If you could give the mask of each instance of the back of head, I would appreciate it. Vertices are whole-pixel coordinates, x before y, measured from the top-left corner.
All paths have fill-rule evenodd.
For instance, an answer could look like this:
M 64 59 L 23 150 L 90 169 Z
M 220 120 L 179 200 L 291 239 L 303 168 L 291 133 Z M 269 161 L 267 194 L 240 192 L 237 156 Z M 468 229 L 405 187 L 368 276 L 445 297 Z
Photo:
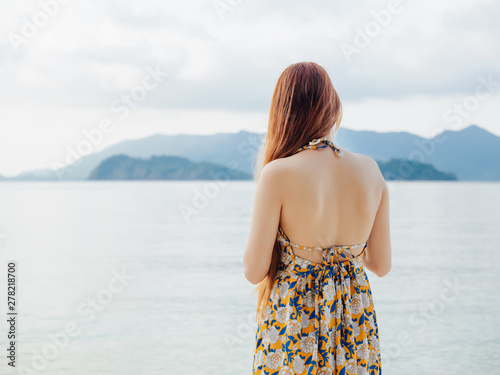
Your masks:
M 285 69 L 279 78 L 272 98 L 270 110 L 269 123 L 265 142 L 259 154 L 254 175 L 257 180 L 263 166 L 273 160 L 292 155 L 294 151 L 314 138 L 318 138 L 325 135 L 333 129 L 337 130 L 342 117 L 342 104 L 326 70 L 318 64 L 311 62 L 301 62 L 292 65 Z

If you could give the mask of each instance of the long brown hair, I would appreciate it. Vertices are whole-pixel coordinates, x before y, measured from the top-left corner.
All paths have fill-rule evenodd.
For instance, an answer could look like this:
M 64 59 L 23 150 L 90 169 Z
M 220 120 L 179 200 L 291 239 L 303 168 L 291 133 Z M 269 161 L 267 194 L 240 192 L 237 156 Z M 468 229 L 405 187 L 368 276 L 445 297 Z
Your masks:
M 270 114 L 267 133 L 264 144 L 259 152 L 253 178 L 257 181 L 264 166 L 273 160 L 290 156 L 299 148 L 313 139 L 324 136 L 333 129 L 337 132 L 342 116 L 342 106 L 338 95 L 325 69 L 317 64 L 310 62 L 300 62 L 292 65 L 285 69 L 279 78 L 271 101 Z M 258 291 L 256 316 L 259 321 L 263 318 L 266 305 L 272 291 L 280 261 L 281 251 L 277 238 L 274 244 L 270 268 L 267 275 L 258 285 L 254 291 Z

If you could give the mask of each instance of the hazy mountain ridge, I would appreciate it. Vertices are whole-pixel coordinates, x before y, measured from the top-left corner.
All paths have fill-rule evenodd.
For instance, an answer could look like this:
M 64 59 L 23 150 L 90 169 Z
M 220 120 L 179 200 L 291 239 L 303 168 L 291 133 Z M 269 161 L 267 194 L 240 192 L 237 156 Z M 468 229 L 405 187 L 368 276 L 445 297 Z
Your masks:
M 189 159 L 175 156 L 154 156 L 148 159 L 134 158 L 124 155 L 116 155 L 105 160 L 90 173 L 89 180 L 206 180 L 213 179 L 236 180 L 251 180 L 253 175 L 224 167 L 218 164 L 203 162 L 193 162 Z M 387 162 L 377 162 L 386 180 L 456 180 L 456 176 L 451 173 L 447 173 L 436 170 L 432 165 L 400 159 L 392 159 Z
M 193 162 L 189 159 L 175 156 L 154 156 L 148 159 L 136 158 L 130 157 L 126 155 L 116 155 L 105 160 L 90 173 L 89 180 L 208 180 L 215 179 L 236 180 L 250 180 L 252 175 L 237 170 L 233 170 L 214 163 L 204 162 Z
M 402 159 L 431 164 L 438 170 L 453 173 L 461 180 L 500 181 L 500 138 L 477 126 L 473 125 L 459 131 L 446 131 L 430 139 L 406 132 L 390 132 L 356 131 L 342 128 L 338 131 L 335 141 L 339 147 L 367 155 L 381 162 L 386 162 L 392 159 Z M 243 172 L 252 174 L 257 151 L 265 134 L 241 131 L 237 133 L 219 133 L 212 135 L 191 135 L 187 134 L 169 135 L 154 135 L 143 139 L 123 141 L 100 152 L 84 157 L 74 164 L 57 172 L 49 170 L 24 173 L 8 180 L 85 180 L 100 163 L 111 156 L 123 154 L 131 157 L 148 158 L 157 155 L 166 155 L 183 157 L 195 162 L 209 162 L 224 165 L 229 162 Z
M 493 134 L 475 125 L 472 125 L 459 131 L 445 131 L 430 139 L 404 132 L 393 133 L 359 132 L 346 129 L 338 134 L 337 139 L 338 144 L 354 152 L 362 153 L 377 160 L 386 161 L 392 158 L 407 159 L 430 164 L 440 170 L 455 173 L 459 180 L 500 181 L 500 137 Z
M 457 176 L 453 173 L 445 172 L 436 169 L 432 164 L 416 162 L 403 159 L 392 159 L 385 162 L 377 161 L 379 167 L 383 175 L 386 180 L 410 180 L 414 181 L 419 180 L 437 181 L 448 180 L 457 180 Z

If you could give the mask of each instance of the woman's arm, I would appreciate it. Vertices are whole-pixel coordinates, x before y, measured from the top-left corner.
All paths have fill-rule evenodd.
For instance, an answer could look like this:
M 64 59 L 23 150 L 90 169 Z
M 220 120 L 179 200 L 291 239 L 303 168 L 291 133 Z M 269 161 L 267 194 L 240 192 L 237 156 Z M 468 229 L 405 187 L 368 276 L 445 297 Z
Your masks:
M 380 277 L 384 276 L 390 271 L 392 262 L 391 259 L 392 255 L 390 235 L 389 204 L 389 194 L 387 185 L 382 176 L 382 194 L 370 236 L 369 236 L 367 249 L 363 255 L 363 263 L 366 268 Z
M 277 163 L 271 162 L 264 166 L 261 172 L 260 177 L 257 183 L 252 220 L 249 237 L 244 254 L 244 271 L 246 279 L 254 284 L 258 284 L 267 275 L 271 263 L 272 253 L 277 234 L 282 204 L 280 191 L 282 172 L 280 167 Z

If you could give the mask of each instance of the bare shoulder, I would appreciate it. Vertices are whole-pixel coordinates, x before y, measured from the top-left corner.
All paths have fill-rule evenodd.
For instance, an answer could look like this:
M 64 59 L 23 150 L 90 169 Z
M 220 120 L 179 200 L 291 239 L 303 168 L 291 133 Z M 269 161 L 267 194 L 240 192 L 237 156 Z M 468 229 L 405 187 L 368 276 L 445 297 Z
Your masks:
M 380 173 L 380 170 L 378 165 L 376 161 L 372 158 L 366 155 L 359 153 L 353 153 L 353 154 L 357 161 L 361 165 L 368 171 L 369 171 L 375 174 Z
M 260 173 L 259 182 L 260 186 L 265 186 L 267 189 L 278 190 L 281 182 L 285 176 L 289 168 L 287 164 L 281 159 L 275 159 L 264 165 Z
M 276 159 L 269 162 L 263 167 L 261 172 L 261 176 L 265 175 L 269 178 L 274 178 L 279 177 L 279 176 L 284 174 L 289 168 L 288 164 L 286 160 L 287 159 L 281 158 L 283 159 Z
M 377 162 L 372 158 L 366 155 L 359 153 L 355 153 L 348 151 L 344 151 L 344 154 L 350 158 L 352 162 L 356 167 L 356 169 L 369 179 L 371 183 L 374 183 L 382 188 L 386 185 L 385 180 Z
M 283 200 L 283 181 L 287 168 L 282 161 L 278 159 L 270 162 L 263 166 L 258 179 L 256 194 L 259 199 L 264 199 L 267 205 L 271 202 L 282 204 Z

